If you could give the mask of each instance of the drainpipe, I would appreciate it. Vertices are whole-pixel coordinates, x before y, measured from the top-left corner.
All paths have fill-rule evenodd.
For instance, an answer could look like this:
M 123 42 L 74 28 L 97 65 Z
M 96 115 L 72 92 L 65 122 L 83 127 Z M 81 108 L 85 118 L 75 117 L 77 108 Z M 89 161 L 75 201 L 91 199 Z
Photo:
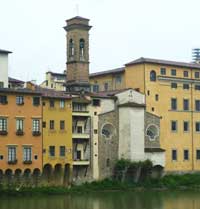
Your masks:
M 195 83 L 191 82 L 191 130 L 192 128 L 191 132 L 192 136 L 191 134 L 192 142 L 192 172 L 194 169 L 194 156 L 195 158 L 194 153 L 194 132 L 193 117 L 194 119 L 193 115 L 193 111 L 194 113 L 193 108 L 193 103 L 194 105 L 193 98 L 193 84 Z M 192 78 L 192 69 L 191 71 L 191 80 Z

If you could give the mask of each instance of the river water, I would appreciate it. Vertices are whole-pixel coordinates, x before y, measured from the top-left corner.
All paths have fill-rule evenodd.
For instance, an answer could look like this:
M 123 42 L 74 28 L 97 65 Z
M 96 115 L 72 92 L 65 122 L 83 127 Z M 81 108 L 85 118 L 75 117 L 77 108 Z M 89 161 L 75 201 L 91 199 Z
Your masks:
M 105 192 L 99 193 L 81 194 L 77 194 L 61 196 L 52 196 L 18 197 L 4 197 L 0 198 L 0 209 L 200 209 L 200 192 L 192 191 L 184 191 L 180 192 L 170 191 L 163 191 L 161 192 Z

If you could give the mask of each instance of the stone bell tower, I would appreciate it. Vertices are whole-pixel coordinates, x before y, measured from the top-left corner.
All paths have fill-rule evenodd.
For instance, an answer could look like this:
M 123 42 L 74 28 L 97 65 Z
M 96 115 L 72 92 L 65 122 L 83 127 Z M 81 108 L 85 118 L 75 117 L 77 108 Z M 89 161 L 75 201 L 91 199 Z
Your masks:
M 89 19 L 84 18 L 82 17 L 76 16 L 76 17 L 66 20 L 66 26 L 63 28 L 66 30 L 67 34 L 66 33 L 67 47 L 67 80 L 66 85 L 67 91 L 79 91 L 83 90 L 86 91 L 90 91 L 89 76 L 89 30 L 90 30 L 92 26 L 89 26 Z

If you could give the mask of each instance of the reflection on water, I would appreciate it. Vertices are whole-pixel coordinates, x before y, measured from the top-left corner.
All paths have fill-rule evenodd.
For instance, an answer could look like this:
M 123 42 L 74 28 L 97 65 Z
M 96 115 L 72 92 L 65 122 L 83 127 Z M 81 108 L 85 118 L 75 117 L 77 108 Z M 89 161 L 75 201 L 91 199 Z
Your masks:
M 4 198 L 6 197 L 0 199 L 0 209 L 200 209 L 200 192 L 192 191 L 174 192 L 168 191 L 163 192 L 115 192 L 105 193 L 81 194 L 77 194 L 62 196 L 53 196 L 31 197 L 16 197 Z

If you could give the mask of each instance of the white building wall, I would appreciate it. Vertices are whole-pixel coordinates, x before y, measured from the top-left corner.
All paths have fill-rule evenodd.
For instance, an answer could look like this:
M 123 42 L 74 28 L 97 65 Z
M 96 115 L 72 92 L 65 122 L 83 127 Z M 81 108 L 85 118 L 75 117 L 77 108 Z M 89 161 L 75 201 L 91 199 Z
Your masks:
M 0 82 L 3 82 L 4 84 L 4 88 L 8 88 L 8 54 L 1 54 L 0 52 Z
M 153 165 L 154 166 L 159 165 L 163 167 L 165 167 L 165 152 L 156 152 L 152 153 L 148 152 L 149 153 L 145 153 L 145 159 L 148 159 L 152 161 Z
M 128 89 L 130 90 L 127 90 L 123 92 L 117 94 L 116 96 L 118 97 L 118 101 L 117 102 L 118 104 L 122 104 L 130 102 L 133 102 L 139 104 L 145 104 L 145 98 L 144 94 L 138 92 L 132 89 Z
M 128 159 L 135 161 L 143 160 L 145 159 L 144 154 L 144 108 L 130 107 L 120 107 L 119 110 L 119 159 L 123 158 Z

